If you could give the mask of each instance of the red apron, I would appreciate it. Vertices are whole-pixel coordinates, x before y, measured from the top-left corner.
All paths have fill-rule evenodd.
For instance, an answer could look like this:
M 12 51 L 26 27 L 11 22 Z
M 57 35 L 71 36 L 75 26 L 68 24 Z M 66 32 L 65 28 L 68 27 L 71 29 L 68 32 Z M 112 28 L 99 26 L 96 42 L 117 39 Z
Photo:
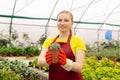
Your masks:
M 49 67 L 49 80 L 84 80 L 82 78 L 82 74 L 76 72 L 70 71 L 68 71 L 64 70 L 58 63 L 56 64 L 51 64 Z M 65 51 L 67 58 L 71 59 L 71 60 L 75 61 L 75 57 L 70 46 L 70 42 L 71 38 L 72 35 L 70 34 L 68 38 L 68 39 L 67 43 L 59 42 L 58 42 L 61 46 L 61 48 Z M 59 34 L 54 40 L 52 43 L 54 43 L 59 36 Z

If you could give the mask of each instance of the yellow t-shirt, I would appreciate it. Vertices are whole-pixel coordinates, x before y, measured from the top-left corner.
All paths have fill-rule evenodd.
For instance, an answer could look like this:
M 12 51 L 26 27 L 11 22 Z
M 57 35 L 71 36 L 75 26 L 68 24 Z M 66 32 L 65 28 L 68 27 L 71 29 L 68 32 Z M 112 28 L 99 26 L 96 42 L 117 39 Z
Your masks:
M 70 45 L 74 55 L 75 55 L 77 49 L 78 50 L 82 50 L 86 51 L 85 43 L 84 43 L 83 39 L 77 36 L 73 36 L 73 34 L 70 41 Z M 53 38 L 47 38 L 44 42 L 42 48 L 48 48 L 55 38 L 56 37 L 51 37 Z M 67 42 L 67 39 L 62 39 L 62 40 L 58 38 L 57 38 L 56 42 Z

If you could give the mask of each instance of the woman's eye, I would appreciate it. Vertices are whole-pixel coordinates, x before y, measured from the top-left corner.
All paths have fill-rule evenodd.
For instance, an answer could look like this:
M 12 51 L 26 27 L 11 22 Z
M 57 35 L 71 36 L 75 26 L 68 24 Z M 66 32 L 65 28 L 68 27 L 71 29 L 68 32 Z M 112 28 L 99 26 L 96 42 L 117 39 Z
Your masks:
M 63 22 L 61 21 L 65 22 L 69 22 L 69 20 L 67 19 L 62 20 L 64 19 L 58 19 L 58 22 Z
M 58 22 L 61 22 L 63 20 L 59 19 Z
M 69 22 L 69 20 L 67 19 L 63 20 L 66 22 Z

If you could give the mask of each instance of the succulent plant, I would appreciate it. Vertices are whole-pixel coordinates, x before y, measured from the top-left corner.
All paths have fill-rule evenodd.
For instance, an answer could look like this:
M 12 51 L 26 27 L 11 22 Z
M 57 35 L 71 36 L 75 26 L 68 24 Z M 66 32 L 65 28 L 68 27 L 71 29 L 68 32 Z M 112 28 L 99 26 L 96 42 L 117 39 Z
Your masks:
M 52 43 L 50 46 L 49 50 L 60 50 L 61 48 L 59 44 L 57 43 Z
M 52 63 L 58 63 L 58 56 L 60 52 L 61 47 L 60 46 L 58 43 L 53 43 L 50 45 L 49 52 L 50 53 L 52 54 Z

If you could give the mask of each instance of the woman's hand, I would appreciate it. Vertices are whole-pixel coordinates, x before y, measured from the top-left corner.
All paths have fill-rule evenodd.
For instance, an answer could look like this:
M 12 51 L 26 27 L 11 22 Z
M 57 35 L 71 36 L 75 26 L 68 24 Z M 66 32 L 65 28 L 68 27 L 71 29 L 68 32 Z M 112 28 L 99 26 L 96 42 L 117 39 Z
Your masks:
M 66 55 L 63 50 L 60 50 L 59 54 L 58 55 L 58 61 L 60 65 L 65 65 L 66 63 Z M 52 58 L 53 60 L 52 56 L 53 57 L 52 53 L 49 52 L 51 51 L 47 51 L 45 55 L 46 62 L 50 65 L 53 63 L 52 60 L 53 62 Z M 58 53 L 53 53 L 56 54 Z
M 45 57 L 46 61 L 49 65 L 52 64 L 52 54 L 47 51 Z
M 66 70 L 69 71 L 72 69 L 73 65 L 73 61 L 69 59 L 66 58 L 66 55 L 64 51 L 62 49 L 59 54 L 59 63 L 61 66 L 62 67 Z
M 62 50 L 60 50 L 59 57 L 59 64 L 61 65 L 65 65 L 66 63 L 66 55 L 64 51 Z

